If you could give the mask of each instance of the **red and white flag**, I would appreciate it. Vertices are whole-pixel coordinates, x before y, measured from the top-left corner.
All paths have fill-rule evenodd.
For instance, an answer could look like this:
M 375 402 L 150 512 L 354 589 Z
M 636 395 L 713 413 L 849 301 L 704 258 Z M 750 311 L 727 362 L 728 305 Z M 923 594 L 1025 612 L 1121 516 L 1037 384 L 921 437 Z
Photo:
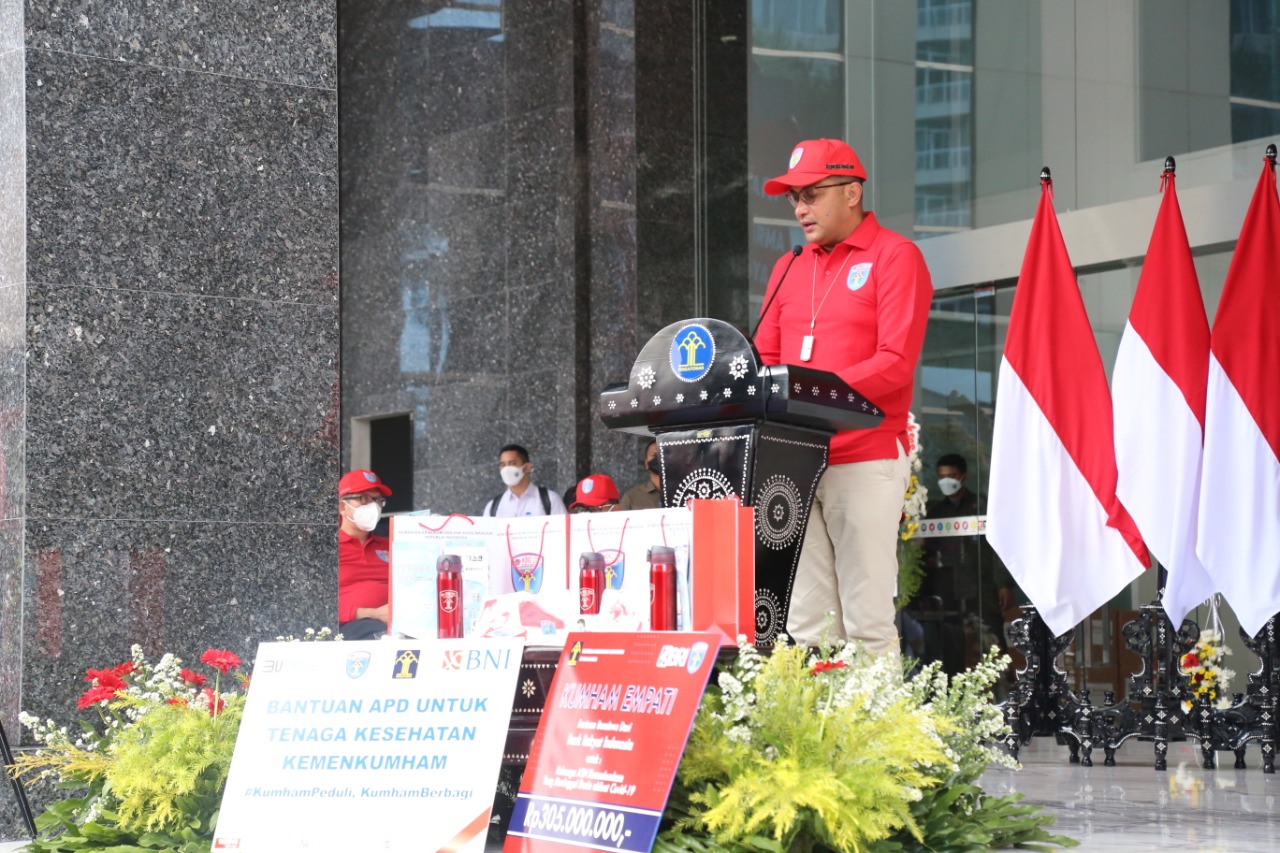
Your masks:
M 1280 608 L 1280 322 L 1280 199 L 1277 194 L 1273 160 L 1265 163 L 1233 255 L 1213 325 L 1208 374 L 1204 453 L 1197 545 L 1198 556 L 1248 633 L 1255 635 Z
M 1176 193 L 1174 176 L 1171 170 L 1164 175 L 1163 197 L 1113 372 L 1112 383 L 1118 497 L 1131 514 L 1147 546 L 1169 572 L 1162 604 L 1174 625 L 1180 625 L 1186 614 L 1216 590 L 1195 551 L 1210 339 L 1209 326 Z
M 1115 495 L 1117 477 L 1112 436 L 1112 411 L 1104 369 L 1052 205 L 1052 184 L 1046 178 L 1015 294 L 1000 372 L 993 434 L 987 529 L 988 539 L 1054 635 L 1064 634 L 1117 594 L 1150 564 L 1134 522 Z

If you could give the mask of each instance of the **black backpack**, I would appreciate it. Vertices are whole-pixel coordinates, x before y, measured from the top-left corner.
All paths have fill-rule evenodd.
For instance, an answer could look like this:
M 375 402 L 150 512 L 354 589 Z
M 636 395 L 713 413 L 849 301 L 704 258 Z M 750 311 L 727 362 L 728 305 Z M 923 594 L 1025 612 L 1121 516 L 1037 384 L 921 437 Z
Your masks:
M 548 489 L 542 486 L 537 486 L 542 506 L 544 510 L 544 515 L 551 515 L 551 506 Z M 493 498 L 487 505 L 488 511 L 486 515 L 491 516 L 495 515 L 498 502 L 506 492 L 504 491 Z

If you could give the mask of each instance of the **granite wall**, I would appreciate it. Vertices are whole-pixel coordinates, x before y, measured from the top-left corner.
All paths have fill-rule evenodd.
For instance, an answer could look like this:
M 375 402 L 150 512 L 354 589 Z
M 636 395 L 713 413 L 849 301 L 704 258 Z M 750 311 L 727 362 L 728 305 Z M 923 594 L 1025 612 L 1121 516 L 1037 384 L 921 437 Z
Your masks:
M 23 486 L 23 428 L 25 417 L 25 342 L 24 307 L 26 296 L 25 240 L 25 154 L 23 10 L 21 0 L 0 0 L 0 721 L 13 744 L 18 736 L 16 725 L 22 675 Z M 6 784 L 0 794 L 0 838 L 12 837 L 17 811 L 13 795 Z
M 339 473 L 337 83 L 335 5 L 329 0 L 268 4 L 250 0 L 26 0 L 0 3 L 0 330 L 0 472 L 0 713 L 12 737 L 18 708 L 63 719 L 84 687 L 83 669 L 126 660 L 132 643 L 194 659 L 208 646 L 230 648 L 250 660 L 258 641 L 335 622 L 336 550 L 332 489 Z
M 745 94 L 746 8 L 729 0 L 641 3 L 630 0 L 511 0 L 488 3 L 340 0 L 343 373 L 342 396 L 344 419 L 408 413 L 413 419 L 414 507 L 474 513 L 503 488 L 496 471 L 497 450 L 509 441 L 525 444 L 533 456 L 535 481 L 563 491 L 588 472 L 610 472 L 623 490 L 639 480 L 641 440 L 604 431 L 595 413 L 596 397 L 608 382 L 625 380 L 631 361 L 649 335 L 674 320 L 725 307 L 728 292 L 745 294 L 746 242 Z
M 499 490 L 496 449 L 513 439 L 531 447 L 537 480 L 562 490 L 589 471 L 611 472 L 623 489 L 640 479 L 640 439 L 607 433 L 594 413 L 604 385 L 622 379 L 644 340 L 668 322 L 708 311 L 742 323 L 746 257 L 746 7 L 736 0 L 641 3 L 634 0 L 299 0 L 283 5 L 240 0 L 27 0 L 0 0 L 0 352 L 0 447 L 6 473 L 0 493 L 0 712 L 10 726 L 18 708 L 64 717 L 85 667 L 123 660 L 132 642 L 193 657 L 209 645 L 250 653 L 257 640 L 333 622 L 335 589 L 332 486 L 350 459 L 352 418 L 412 414 L 414 507 L 473 512 Z M 0 793 L 0 837 L 17 824 Z

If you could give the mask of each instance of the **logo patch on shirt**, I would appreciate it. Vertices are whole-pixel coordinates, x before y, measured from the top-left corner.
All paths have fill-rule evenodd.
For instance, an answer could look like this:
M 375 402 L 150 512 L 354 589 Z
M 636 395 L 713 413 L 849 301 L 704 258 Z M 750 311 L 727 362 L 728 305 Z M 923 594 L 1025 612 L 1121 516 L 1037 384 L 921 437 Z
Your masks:
M 385 550 L 379 549 L 375 549 L 375 553 L 378 558 L 385 562 L 389 562 L 389 552 Z
M 847 287 L 852 291 L 857 291 L 867 283 L 872 267 L 872 263 L 863 263 L 855 265 L 850 269 L 847 279 Z

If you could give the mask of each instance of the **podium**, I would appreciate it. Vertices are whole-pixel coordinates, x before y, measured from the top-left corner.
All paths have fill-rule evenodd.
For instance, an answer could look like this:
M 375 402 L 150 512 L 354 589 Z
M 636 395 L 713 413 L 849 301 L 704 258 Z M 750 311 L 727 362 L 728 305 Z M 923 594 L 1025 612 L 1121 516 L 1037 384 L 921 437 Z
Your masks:
M 657 438 L 663 506 L 683 506 L 690 498 L 736 498 L 753 509 L 755 553 L 755 622 L 757 643 L 770 644 L 785 630 L 795 572 L 818 481 L 827 467 L 830 436 L 840 430 L 873 428 L 883 421 L 883 412 L 834 374 L 798 365 L 763 366 L 753 344 L 734 326 L 712 318 L 697 318 L 670 324 L 647 341 L 632 367 L 627 384 L 610 385 L 600 396 L 600 417 L 608 427 Z

